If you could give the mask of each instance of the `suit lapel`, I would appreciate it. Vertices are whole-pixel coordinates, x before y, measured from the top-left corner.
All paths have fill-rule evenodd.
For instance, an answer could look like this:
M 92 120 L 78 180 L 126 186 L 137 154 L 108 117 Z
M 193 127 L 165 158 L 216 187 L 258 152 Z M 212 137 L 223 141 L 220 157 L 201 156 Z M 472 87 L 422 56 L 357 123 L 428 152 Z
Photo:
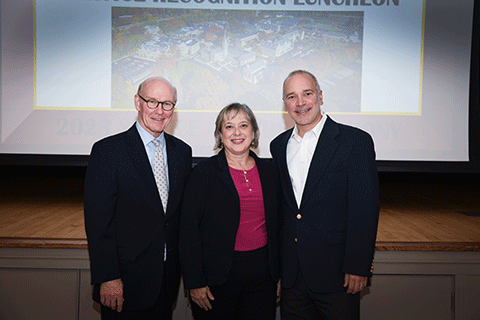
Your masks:
M 301 209 L 305 206 L 314 190 L 316 185 L 320 182 L 321 178 L 324 173 L 326 168 L 337 149 L 339 144 L 334 138 L 340 133 L 336 123 L 328 117 L 320 136 L 310 165 L 304 190 L 300 207 Z
M 283 181 L 283 187 L 285 188 L 286 196 L 286 203 L 297 212 L 298 209 L 291 182 L 290 175 L 288 169 L 286 151 L 288 142 L 292 134 L 293 128 L 284 133 L 279 142 L 280 147 L 278 151 L 277 160 L 281 181 Z
M 268 173 L 268 171 L 264 162 L 260 160 L 256 154 L 252 152 L 251 155 L 255 160 L 257 167 L 261 184 L 265 214 L 266 219 L 268 219 L 268 212 L 271 212 L 270 208 L 272 203 L 278 199 L 271 196 L 276 194 L 276 192 L 272 192 L 271 187 L 271 182 L 272 180 Z
M 218 153 L 217 160 L 218 158 L 219 173 L 219 177 L 221 181 L 230 192 L 237 200 L 239 205 L 239 196 L 231 175 L 230 172 L 224 149 L 223 149 Z
M 169 194 L 167 206 L 166 211 L 166 215 L 171 215 L 172 211 L 167 209 L 174 207 L 178 197 L 183 192 L 178 192 L 178 184 L 180 183 L 180 179 L 177 179 L 181 169 L 177 166 L 181 165 L 180 159 L 181 155 L 179 154 L 178 149 L 175 142 L 169 134 L 164 133 L 166 143 L 167 153 L 168 172 L 169 188 Z
M 158 207 L 162 208 L 161 200 L 158 191 L 155 180 L 148 157 L 146 153 L 145 148 L 138 132 L 134 124 L 126 133 L 126 137 L 125 142 L 128 147 L 129 153 L 131 159 L 138 171 L 141 179 L 145 182 L 146 188 L 151 195 L 153 200 Z

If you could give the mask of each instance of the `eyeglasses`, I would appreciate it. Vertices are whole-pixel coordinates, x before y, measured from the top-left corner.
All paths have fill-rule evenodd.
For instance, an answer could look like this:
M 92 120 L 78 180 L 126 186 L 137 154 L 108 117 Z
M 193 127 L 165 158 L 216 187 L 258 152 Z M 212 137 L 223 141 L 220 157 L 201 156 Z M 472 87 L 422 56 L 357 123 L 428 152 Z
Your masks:
M 161 105 L 162 109 L 166 111 L 170 111 L 171 110 L 175 107 L 175 103 L 170 101 L 162 101 L 164 102 L 153 100 L 147 100 L 138 94 L 137 94 L 142 100 L 146 102 L 148 108 L 151 109 L 155 109 L 159 106 L 157 105 Z

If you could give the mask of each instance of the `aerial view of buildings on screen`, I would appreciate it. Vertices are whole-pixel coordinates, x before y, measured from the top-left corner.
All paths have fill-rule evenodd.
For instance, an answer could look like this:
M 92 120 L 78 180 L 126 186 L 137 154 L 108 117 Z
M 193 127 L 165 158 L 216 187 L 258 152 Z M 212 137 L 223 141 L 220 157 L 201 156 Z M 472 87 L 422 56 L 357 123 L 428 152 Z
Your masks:
M 233 101 L 255 101 L 257 109 L 269 110 L 272 100 L 281 99 L 283 78 L 292 70 L 305 69 L 316 75 L 324 92 L 328 93 L 329 111 L 360 112 L 361 92 L 363 21 L 363 12 L 341 11 L 264 11 L 242 10 L 206 10 L 112 7 L 112 108 L 123 109 L 132 109 L 131 99 L 141 81 L 150 76 L 163 76 L 173 82 L 181 92 L 181 102 L 191 110 L 217 110 Z

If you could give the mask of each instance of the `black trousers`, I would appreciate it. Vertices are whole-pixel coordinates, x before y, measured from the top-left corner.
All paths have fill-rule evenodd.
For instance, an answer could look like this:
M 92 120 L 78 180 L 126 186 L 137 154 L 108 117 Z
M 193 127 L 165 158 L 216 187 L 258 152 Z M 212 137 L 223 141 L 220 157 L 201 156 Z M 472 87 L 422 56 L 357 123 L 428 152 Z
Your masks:
M 281 299 L 281 320 L 360 320 L 360 293 L 354 294 L 348 294 L 344 291 L 335 293 L 315 293 L 309 290 L 305 283 L 299 265 L 297 278 L 293 287 L 288 289 L 282 288 Z
M 234 261 L 227 280 L 224 284 L 214 287 L 210 287 L 214 300 L 209 301 L 212 305 L 212 309 L 207 311 L 199 307 L 195 302 L 191 301 L 192 309 L 195 320 L 201 320 L 205 319 L 216 320 L 274 320 L 276 311 L 276 283 L 272 280 L 269 268 L 267 246 L 259 249 L 245 252 L 240 252 L 236 251 Z

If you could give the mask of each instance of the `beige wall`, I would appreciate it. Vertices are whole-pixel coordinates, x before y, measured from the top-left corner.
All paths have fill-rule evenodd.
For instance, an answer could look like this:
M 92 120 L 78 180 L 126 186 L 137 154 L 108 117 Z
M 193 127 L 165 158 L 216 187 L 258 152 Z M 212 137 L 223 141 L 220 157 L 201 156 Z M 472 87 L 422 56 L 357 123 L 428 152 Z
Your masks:
M 374 275 L 371 287 L 363 294 L 361 305 L 361 318 L 372 320 L 414 320 L 418 319 L 453 320 L 469 320 L 480 319 L 480 252 L 425 252 L 377 251 L 375 256 Z M 0 319 L 27 320 L 48 319 L 75 320 L 100 319 L 97 306 L 91 299 L 90 271 L 87 251 L 83 249 L 28 249 L 0 248 Z M 193 319 L 185 297 L 181 289 L 174 315 L 174 320 L 189 320 Z

